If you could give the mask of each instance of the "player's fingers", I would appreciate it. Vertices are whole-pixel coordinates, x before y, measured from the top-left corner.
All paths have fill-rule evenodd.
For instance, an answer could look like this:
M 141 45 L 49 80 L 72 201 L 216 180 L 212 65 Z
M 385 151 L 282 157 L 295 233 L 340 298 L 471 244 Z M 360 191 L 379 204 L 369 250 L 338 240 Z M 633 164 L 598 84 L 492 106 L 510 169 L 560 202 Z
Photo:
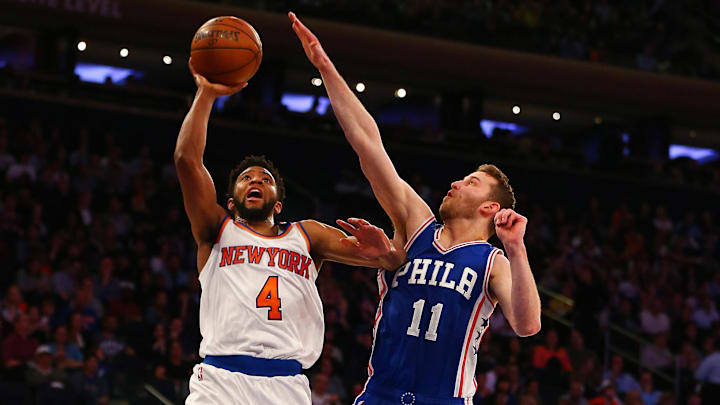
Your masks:
M 339 219 L 335 221 L 341 228 L 350 233 L 353 234 L 356 232 L 356 227 L 351 224 L 345 221 Z
M 367 221 L 361 218 L 356 218 L 352 217 L 354 218 L 349 218 L 348 221 L 349 222 L 357 227 L 367 226 L 371 224 Z
M 507 222 L 511 215 L 512 215 L 512 211 L 510 210 L 506 210 L 504 214 L 503 213 L 503 218 L 504 222 Z
M 188 60 L 188 66 L 190 70 L 194 77 L 195 74 L 196 76 L 196 72 L 192 64 L 192 60 L 191 56 Z

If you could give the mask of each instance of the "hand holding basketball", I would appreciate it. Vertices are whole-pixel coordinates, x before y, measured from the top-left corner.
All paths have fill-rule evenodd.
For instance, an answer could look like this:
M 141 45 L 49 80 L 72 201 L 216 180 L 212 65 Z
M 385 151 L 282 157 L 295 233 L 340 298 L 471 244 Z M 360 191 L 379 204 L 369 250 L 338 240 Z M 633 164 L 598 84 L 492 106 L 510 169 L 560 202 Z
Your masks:
M 496 213 L 494 218 L 496 234 L 501 241 L 505 246 L 522 243 L 527 224 L 527 218 L 517 213 L 511 209 L 502 209 Z
M 192 63 L 192 58 L 189 58 L 188 65 L 199 91 L 204 91 L 214 98 L 233 94 L 243 89 L 249 83 L 245 82 L 236 85 L 230 86 L 222 84 L 209 82 L 206 78 L 195 70 Z
M 300 40 L 307 57 L 310 61 L 319 71 L 332 65 L 329 58 L 323 49 L 318 39 L 297 17 L 293 12 L 289 12 L 288 15 L 293 29 Z

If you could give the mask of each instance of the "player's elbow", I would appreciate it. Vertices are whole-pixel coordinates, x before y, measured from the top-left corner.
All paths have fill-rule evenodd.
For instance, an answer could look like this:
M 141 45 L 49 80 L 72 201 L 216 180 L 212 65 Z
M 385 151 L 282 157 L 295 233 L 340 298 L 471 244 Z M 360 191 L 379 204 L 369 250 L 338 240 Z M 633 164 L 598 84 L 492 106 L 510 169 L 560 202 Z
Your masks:
M 538 333 L 541 329 L 541 324 L 540 319 L 536 319 L 536 320 L 525 322 L 514 329 L 517 335 L 521 337 L 527 337 L 532 336 Z
M 179 148 L 175 150 L 173 157 L 174 163 L 176 167 L 185 166 L 190 166 L 197 163 L 197 159 L 193 157 L 190 153 Z

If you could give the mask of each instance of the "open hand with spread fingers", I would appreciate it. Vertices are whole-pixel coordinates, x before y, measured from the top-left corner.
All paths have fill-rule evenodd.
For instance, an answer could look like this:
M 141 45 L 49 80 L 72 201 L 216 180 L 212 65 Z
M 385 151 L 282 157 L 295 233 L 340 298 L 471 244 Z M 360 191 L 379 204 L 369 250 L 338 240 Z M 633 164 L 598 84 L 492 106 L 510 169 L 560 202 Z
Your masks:
M 293 12 L 289 12 L 288 16 L 292 24 L 292 28 L 300 40 L 307 57 L 316 68 L 321 71 L 325 68 L 331 65 L 331 63 L 329 58 L 323 49 L 318 39 L 297 17 Z
M 527 218 L 510 209 L 502 209 L 496 213 L 494 220 L 496 233 L 498 237 L 505 246 L 522 243 L 528 221 Z
M 351 236 L 341 239 L 341 243 L 356 250 L 357 254 L 365 259 L 372 260 L 389 255 L 393 249 L 392 243 L 388 238 L 383 230 L 360 218 L 349 218 L 347 222 L 339 219 L 335 222 Z

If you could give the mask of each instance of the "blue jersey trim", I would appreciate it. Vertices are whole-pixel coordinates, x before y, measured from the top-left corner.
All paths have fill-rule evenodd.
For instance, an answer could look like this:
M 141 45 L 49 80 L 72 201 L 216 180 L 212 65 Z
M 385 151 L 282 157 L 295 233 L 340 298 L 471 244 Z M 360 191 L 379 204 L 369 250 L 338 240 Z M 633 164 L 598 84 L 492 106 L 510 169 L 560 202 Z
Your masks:
M 308 234 L 304 228 L 301 222 L 297 222 L 297 224 L 301 230 L 305 235 L 309 245 L 309 252 L 313 251 L 312 250 L 312 242 Z

